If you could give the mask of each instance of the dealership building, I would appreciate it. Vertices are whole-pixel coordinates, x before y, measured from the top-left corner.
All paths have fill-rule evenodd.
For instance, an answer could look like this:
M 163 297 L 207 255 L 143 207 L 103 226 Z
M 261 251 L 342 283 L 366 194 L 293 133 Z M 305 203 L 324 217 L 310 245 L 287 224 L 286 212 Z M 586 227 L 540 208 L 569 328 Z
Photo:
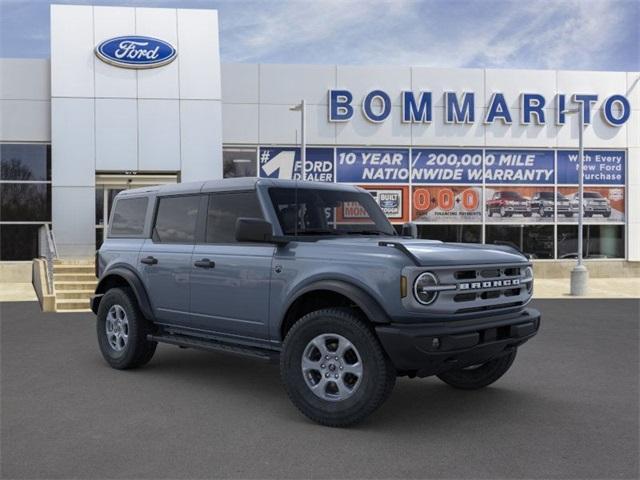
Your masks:
M 42 253 L 43 225 L 50 226 L 60 258 L 90 258 L 102 241 L 113 198 L 120 190 L 154 184 L 243 176 L 305 179 L 358 185 L 370 190 L 394 225 L 414 221 L 421 237 L 447 241 L 513 244 L 544 264 L 575 258 L 577 250 L 579 115 L 583 109 L 585 157 L 585 256 L 594 263 L 613 260 L 627 269 L 640 259 L 640 72 L 468 69 L 395 66 L 220 64 L 217 11 L 207 10 L 52 5 L 51 10 L 51 59 L 1 59 L 0 108 L 0 263 L 27 262 Z M 301 153 L 303 137 L 306 145 L 304 166 Z M 358 211 L 344 212 L 345 216 L 358 217 Z

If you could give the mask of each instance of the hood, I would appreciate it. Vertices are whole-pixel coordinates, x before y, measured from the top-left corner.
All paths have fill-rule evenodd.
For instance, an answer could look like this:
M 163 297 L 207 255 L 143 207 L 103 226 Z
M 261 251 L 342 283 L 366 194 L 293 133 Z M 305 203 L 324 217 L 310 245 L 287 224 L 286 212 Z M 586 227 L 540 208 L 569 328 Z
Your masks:
M 483 244 L 459 243 L 445 243 L 433 240 L 413 239 L 401 237 L 340 237 L 329 240 L 321 240 L 337 245 L 383 248 L 394 248 L 390 246 L 379 246 L 379 242 L 391 242 L 402 245 L 417 259 L 421 266 L 446 266 L 467 265 L 504 264 L 528 262 L 528 258 L 511 246 Z
M 529 261 L 524 256 L 514 248 L 508 246 L 481 244 L 457 243 L 443 243 L 412 239 L 401 239 L 400 242 L 420 261 L 421 266 L 470 265 L 520 263 Z

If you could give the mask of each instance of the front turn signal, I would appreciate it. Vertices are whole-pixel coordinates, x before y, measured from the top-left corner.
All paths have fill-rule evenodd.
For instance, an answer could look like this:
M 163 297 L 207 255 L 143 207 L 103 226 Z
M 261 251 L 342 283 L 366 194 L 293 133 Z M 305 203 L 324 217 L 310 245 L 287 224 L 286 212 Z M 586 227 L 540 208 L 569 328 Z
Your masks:
M 401 298 L 405 298 L 407 295 L 407 277 L 403 276 L 401 276 L 400 287 L 401 294 Z

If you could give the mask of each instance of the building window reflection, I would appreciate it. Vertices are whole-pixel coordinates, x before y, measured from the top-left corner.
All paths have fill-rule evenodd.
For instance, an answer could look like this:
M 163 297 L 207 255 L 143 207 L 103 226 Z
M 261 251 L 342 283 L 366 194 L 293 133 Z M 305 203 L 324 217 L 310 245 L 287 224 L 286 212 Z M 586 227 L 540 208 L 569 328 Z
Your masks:
M 51 146 L 46 144 L 0 144 L 0 261 L 21 261 L 30 260 L 38 255 L 38 230 L 43 223 L 51 224 Z

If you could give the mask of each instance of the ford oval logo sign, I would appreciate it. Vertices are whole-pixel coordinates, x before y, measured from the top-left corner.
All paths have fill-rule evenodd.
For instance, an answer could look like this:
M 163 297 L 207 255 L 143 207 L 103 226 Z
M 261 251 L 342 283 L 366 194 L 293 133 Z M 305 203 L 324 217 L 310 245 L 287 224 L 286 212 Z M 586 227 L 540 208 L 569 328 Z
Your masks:
M 138 69 L 151 68 L 159 67 L 167 64 L 174 60 L 177 55 L 176 49 L 170 44 L 162 40 L 154 38 L 142 36 L 123 36 L 106 40 L 99 44 L 95 49 L 96 56 L 105 62 L 118 67 Z

